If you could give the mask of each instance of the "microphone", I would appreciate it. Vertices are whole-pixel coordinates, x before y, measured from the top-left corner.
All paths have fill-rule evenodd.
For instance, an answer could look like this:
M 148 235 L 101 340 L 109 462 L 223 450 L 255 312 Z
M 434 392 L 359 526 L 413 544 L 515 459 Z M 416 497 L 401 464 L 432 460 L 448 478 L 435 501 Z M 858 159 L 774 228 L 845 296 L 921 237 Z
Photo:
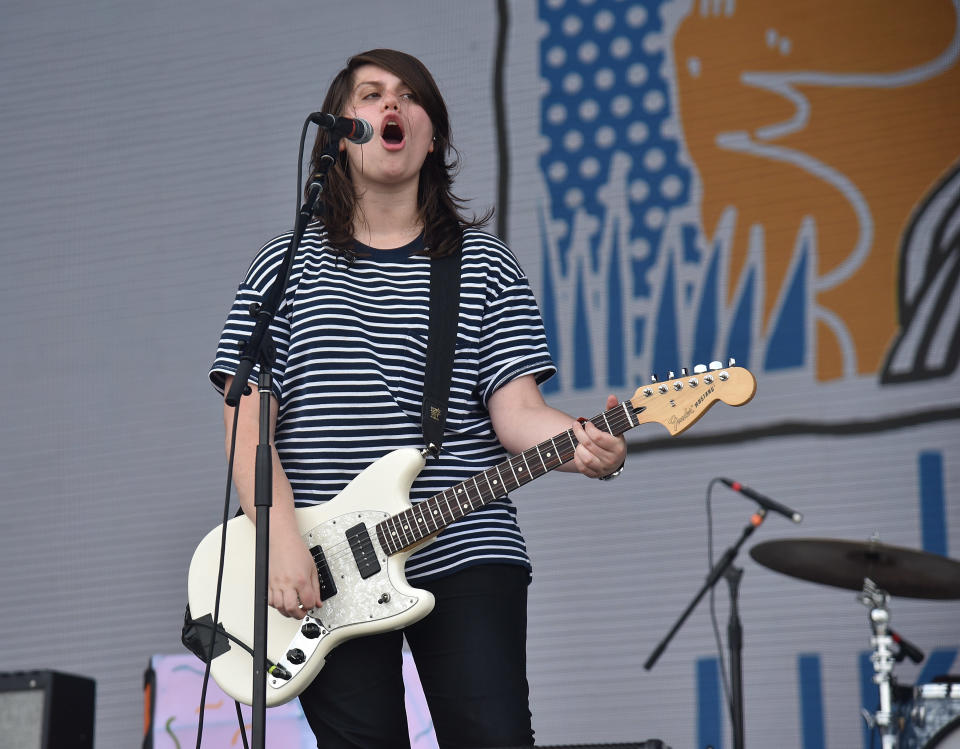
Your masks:
M 350 141 L 357 144 L 367 143 L 373 138 L 374 132 L 370 123 L 364 120 L 337 116 L 332 114 L 320 112 L 314 112 L 309 115 L 308 120 L 338 137 L 345 137 Z
M 748 497 L 767 509 L 781 514 L 790 519 L 795 523 L 800 523 L 803 517 L 802 514 L 765 496 L 738 482 L 727 478 L 720 477 L 719 480 L 732 489 Z
M 890 629 L 889 632 L 894 642 L 900 646 L 900 652 L 899 656 L 896 660 L 902 660 L 904 655 L 915 663 L 919 663 L 924 660 L 925 654 L 921 650 L 904 638 L 894 630 Z

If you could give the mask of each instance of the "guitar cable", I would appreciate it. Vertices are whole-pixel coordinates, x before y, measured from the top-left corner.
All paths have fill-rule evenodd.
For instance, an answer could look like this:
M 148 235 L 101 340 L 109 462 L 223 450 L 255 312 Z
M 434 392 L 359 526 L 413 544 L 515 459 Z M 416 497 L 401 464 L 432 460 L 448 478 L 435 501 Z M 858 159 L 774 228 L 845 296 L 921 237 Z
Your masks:
M 711 622 L 717 649 L 720 677 L 728 712 L 732 712 L 733 707 L 722 640 L 716 614 L 715 599 L 715 586 L 710 586 L 709 606 Z M 707 547 L 708 574 L 714 567 L 713 550 L 712 492 L 714 485 L 722 480 L 714 477 L 708 484 L 706 495 Z
M 217 634 L 217 622 L 219 618 L 219 612 L 225 561 L 227 526 L 231 496 L 232 481 L 239 416 L 239 403 L 234 409 L 234 413 L 228 461 L 226 486 L 222 520 L 221 545 L 217 577 L 217 582 L 212 620 L 210 641 L 202 685 L 198 723 L 196 749 L 200 749 L 201 745 L 206 701 L 206 697 Z M 244 749 L 249 749 L 245 727 L 239 701 L 234 700 Z

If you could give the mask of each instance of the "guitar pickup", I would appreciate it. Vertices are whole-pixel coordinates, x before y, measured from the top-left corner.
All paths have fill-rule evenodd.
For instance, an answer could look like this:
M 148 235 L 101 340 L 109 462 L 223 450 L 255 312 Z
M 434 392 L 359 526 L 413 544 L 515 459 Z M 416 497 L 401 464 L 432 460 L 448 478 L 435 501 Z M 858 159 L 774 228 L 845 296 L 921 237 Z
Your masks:
M 362 579 L 366 579 L 380 572 L 381 567 L 365 524 L 360 523 L 347 530 L 346 535 L 353 554 L 358 571 Z
M 312 555 L 317 569 L 321 595 L 321 600 L 328 600 L 337 593 L 337 588 L 321 546 L 315 546 L 310 549 Z

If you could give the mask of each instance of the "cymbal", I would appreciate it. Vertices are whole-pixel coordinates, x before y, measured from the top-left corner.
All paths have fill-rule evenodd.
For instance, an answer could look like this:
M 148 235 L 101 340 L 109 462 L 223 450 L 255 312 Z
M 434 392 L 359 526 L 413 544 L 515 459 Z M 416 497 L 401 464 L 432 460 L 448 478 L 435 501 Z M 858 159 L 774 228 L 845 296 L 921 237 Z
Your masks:
M 960 562 L 928 552 L 887 545 L 875 541 L 861 542 L 827 539 L 782 539 L 756 544 L 750 551 L 751 557 L 762 565 L 779 572 L 805 580 L 858 591 L 863 588 L 864 578 L 870 578 L 878 587 L 895 596 L 943 600 L 960 598 Z

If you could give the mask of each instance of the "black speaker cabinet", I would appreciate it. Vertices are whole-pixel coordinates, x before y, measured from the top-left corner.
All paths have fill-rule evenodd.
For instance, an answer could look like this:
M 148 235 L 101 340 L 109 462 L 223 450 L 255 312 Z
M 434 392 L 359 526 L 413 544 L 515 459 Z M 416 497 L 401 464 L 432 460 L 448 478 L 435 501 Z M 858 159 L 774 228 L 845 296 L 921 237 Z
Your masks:
M 0 746 L 21 749 L 93 749 L 95 698 L 95 681 L 89 678 L 47 670 L 0 673 Z

